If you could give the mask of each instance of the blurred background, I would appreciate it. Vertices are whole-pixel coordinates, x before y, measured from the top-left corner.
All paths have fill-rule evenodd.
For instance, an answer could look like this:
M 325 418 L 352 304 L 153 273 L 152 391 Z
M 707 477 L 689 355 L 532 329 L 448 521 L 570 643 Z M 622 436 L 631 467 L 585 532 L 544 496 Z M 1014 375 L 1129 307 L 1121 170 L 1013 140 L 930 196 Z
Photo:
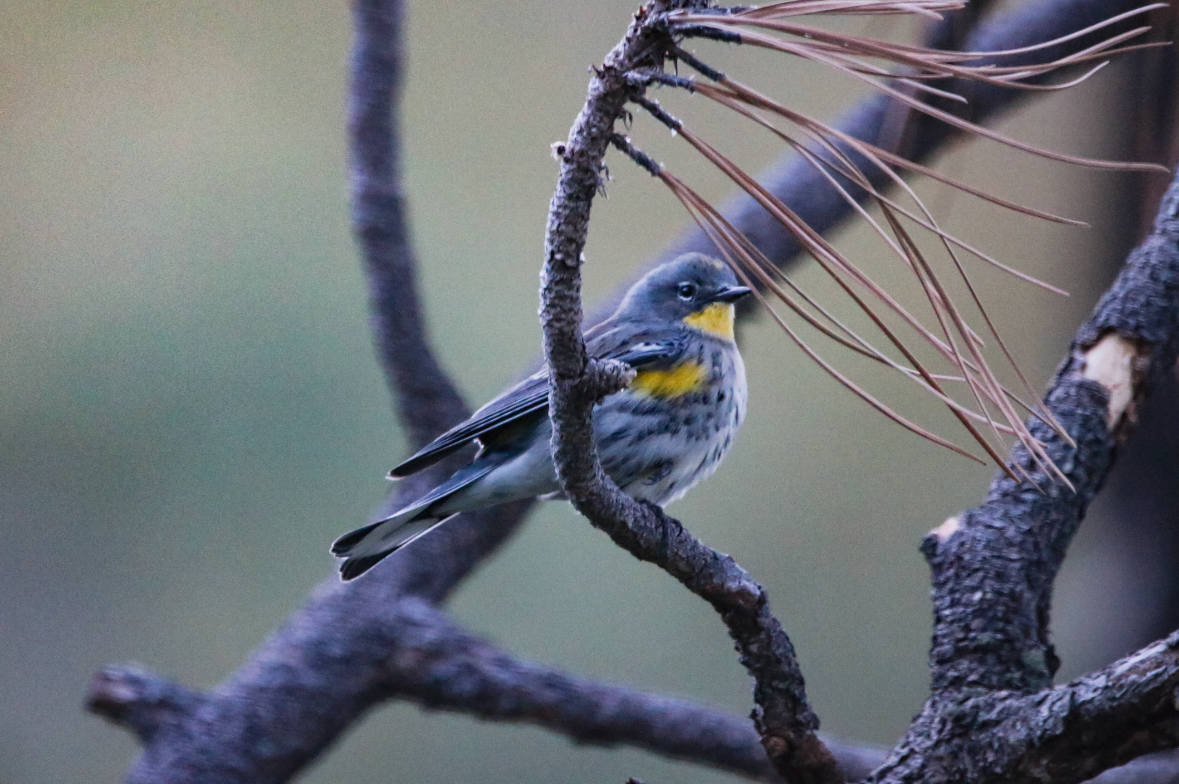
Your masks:
M 182 3 L 6 0 L 0 11 L 0 468 L 0 784 L 119 780 L 138 749 L 130 735 L 82 712 L 88 677 L 103 664 L 131 659 L 197 687 L 213 686 L 334 569 L 327 543 L 363 521 L 385 492 L 384 473 L 406 453 L 369 341 L 364 284 L 348 226 L 343 110 L 349 20 L 345 3 L 192 0 Z M 744 564 L 765 586 L 796 647 L 824 730 L 852 739 L 891 744 L 919 708 L 927 689 L 928 573 L 916 546 L 925 531 L 980 500 L 992 473 L 895 427 L 834 384 L 760 317 L 741 333 L 752 393 L 748 425 L 720 473 L 672 509 L 694 533 Z M 548 145 L 564 137 L 583 99 L 588 73 L 622 34 L 633 0 L 482 2 L 410 4 L 405 110 L 406 176 L 429 323 L 439 356 L 475 405 L 515 378 L 538 353 L 537 290 L 546 210 L 556 172 Z M 455 615 L 515 653 L 591 675 L 749 711 L 750 686 L 713 611 L 657 570 L 622 553 L 563 504 L 549 504 L 454 597 Z M 979 278 L 1032 384 L 1042 387 L 1138 231 L 1135 178 L 1053 164 L 988 143 L 962 146 L 941 161 L 947 172 L 1005 196 L 1091 222 L 1092 229 L 1063 228 L 1004 213 L 927 186 L 922 191 L 966 240 L 1071 292 L 1065 299 L 980 269 Z M 395 703 L 371 714 L 302 778 L 307 782 L 468 781 L 718 781 L 725 776 L 632 751 L 584 748 L 535 728 L 490 724 Z M 1166 549 L 1119 535 L 1117 492 L 1095 506 L 1057 584 L 1054 631 L 1066 679 L 1135 649 L 1158 631 L 1171 566 Z M 597 201 L 587 255 L 587 302 L 608 295 L 682 228 L 687 216 L 659 185 L 615 154 L 607 199 Z M 1073 153 L 1122 157 L 1132 153 L 1132 123 L 1115 108 L 1133 92 L 1133 69 L 1123 65 L 1011 115 L 1000 127 L 1024 140 Z M 777 58 L 701 46 L 706 59 L 822 118 L 835 118 L 860 95 L 848 81 Z M 677 113 L 755 171 L 780 153 L 778 144 L 690 100 L 667 98 Z M 730 188 L 663 130 L 639 118 L 634 140 L 714 198 Z M 874 376 L 875 390 L 921 421 L 963 441 L 937 403 Z M 861 228 L 841 233 L 839 246 L 871 265 L 880 252 Z M 901 34 L 902 28 L 857 22 L 856 31 Z M 797 279 L 818 286 L 815 269 L 801 268 Z M 875 274 L 900 278 L 884 257 Z

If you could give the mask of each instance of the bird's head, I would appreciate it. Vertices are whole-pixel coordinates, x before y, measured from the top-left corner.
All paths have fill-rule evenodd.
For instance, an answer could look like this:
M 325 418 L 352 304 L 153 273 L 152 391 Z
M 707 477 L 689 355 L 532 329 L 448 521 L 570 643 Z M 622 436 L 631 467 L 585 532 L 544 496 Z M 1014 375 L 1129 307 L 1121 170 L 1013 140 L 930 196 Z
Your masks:
M 617 320 L 679 322 L 713 337 L 734 340 L 734 302 L 749 293 L 750 289 L 739 284 L 733 271 L 723 262 L 699 253 L 688 253 L 657 267 L 642 278 L 628 291 L 615 315 Z

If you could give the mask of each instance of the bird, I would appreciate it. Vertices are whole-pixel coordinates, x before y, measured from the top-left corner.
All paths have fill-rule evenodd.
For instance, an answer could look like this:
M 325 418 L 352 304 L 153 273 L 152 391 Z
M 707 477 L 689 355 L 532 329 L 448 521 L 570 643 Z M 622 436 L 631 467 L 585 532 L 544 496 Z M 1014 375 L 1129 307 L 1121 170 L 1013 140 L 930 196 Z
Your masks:
M 726 263 L 700 253 L 688 253 L 654 268 L 632 286 L 612 315 L 584 333 L 588 355 L 627 363 L 636 373 L 625 389 L 605 397 L 592 411 L 596 444 L 603 469 L 620 488 L 634 498 L 666 507 L 715 471 L 730 448 L 746 413 L 747 389 L 744 364 L 734 339 L 735 302 L 750 293 Z M 551 425 L 548 415 L 548 375 L 543 369 L 511 387 L 390 471 L 389 479 L 399 479 L 416 473 L 475 441 L 481 447 L 472 461 L 417 499 L 384 518 L 339 537 L 331 546 L 344 581 L 359 577 L 389 555 L 435 529 L 453 515 L 530 497 L 562 498 L 550 451 Z

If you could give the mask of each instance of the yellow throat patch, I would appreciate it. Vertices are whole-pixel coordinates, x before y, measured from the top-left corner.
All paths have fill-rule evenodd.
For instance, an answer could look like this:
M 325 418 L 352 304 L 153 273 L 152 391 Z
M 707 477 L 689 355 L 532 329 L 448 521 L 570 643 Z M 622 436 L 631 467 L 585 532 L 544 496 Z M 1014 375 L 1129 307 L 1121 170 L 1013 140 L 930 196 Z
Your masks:
M 735 341 L 734 327 L 735 315 L 734 304 L 728 303 L 713 302 L 700 310 L 685 317 L 683 323 L 706 334 L 730 341 Z
M 630 390 L 654 398 L 673 399 L 703 389 L 707 380 L 708 372 L 703 364 L 693 361 L 687 361 L 666 370 L 640 370 L 630 385 Z

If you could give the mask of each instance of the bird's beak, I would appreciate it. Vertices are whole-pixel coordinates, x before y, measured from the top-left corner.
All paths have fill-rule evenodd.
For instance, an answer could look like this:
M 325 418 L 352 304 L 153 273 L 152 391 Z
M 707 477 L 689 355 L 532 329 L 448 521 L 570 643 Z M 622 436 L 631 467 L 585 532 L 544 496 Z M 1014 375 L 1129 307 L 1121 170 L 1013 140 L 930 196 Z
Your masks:
M 711 298 L 713 301 L 725 303 L 732 303 L 751 293 L 751 289 L 744 286 L 730 286 L 716 292 Z

